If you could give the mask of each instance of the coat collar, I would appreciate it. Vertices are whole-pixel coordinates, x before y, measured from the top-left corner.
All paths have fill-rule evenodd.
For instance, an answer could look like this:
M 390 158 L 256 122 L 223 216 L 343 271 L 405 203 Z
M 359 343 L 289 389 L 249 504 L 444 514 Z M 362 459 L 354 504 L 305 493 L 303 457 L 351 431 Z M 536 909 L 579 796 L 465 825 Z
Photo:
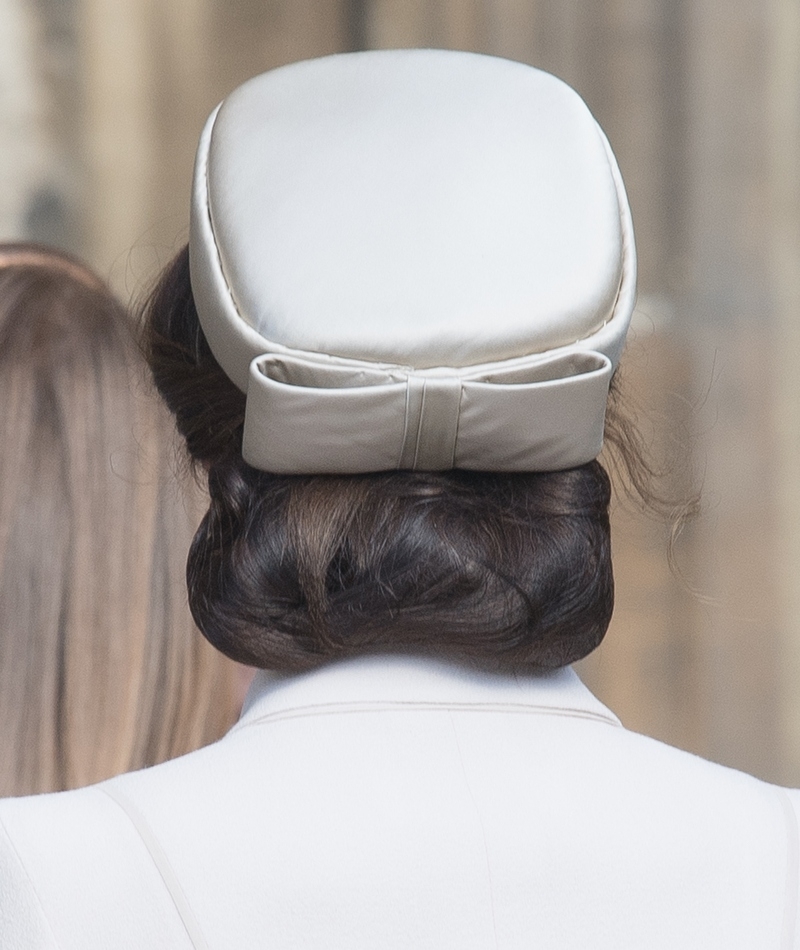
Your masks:
M 604 721 L 620 726 L 619 720 L 591 694 L 570 667 L 537 675 L 498 675 L 439 660 L 401 655 L 360 657 L 331 663 L 309 673 L 295 676 L 281 676 L 263 671 L 257 673 L 245 701 L 241 718 L 233 729 L 289 715 L 319 712 L 409 707 L 490 708 L 572 716 Z

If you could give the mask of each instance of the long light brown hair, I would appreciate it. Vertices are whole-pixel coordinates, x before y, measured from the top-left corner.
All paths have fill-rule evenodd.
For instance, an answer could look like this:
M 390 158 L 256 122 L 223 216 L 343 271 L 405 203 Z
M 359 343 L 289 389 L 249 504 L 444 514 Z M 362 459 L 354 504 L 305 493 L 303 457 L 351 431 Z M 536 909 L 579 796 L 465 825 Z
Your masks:
M 198 517 L 199 502 L 175 476 L 170 422 L 148 385 L 125 310 L 92 273 L 70 257 L 34 245 L 0 245 L 0 795 L 21 794 L 76 787 L 180 754 L 220 737 L 236 714 L 236 669 L 197 635 L 186 604 L 184 562 Z

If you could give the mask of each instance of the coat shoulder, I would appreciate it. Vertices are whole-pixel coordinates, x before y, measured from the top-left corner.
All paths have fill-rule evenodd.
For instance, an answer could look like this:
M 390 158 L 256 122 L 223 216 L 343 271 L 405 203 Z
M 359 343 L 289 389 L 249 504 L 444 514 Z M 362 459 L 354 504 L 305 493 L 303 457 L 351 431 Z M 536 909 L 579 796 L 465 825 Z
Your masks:
M 58 945 L 33 881 L 12 839 L 0 817 L 0 945 L 6 950 L 56 950 Z
M 73 950 L 98 950 L 112 946 L 121 950 L 145 948 L 178 950 L 192 946 L 180 916 L 153 860 L 124 810 L 99 785 L 75 791 L 0 801 L 0 945 L 5 950 Z

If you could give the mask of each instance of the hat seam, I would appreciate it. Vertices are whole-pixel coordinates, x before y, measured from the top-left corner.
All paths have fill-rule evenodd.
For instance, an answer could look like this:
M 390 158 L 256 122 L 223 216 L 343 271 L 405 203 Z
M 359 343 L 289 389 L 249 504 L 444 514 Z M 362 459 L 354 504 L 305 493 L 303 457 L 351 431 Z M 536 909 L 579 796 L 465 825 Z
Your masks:
M 621 191 L 621 181 L 614 162 L 609 160 L 610 146 L 600 127 L 596 127 L 602 143 L 614 185 L 619 215 L 622 249 L 622 265 L 617 290 L 610 314 L 601 324 L 587 334 L 572 341 L 549 349 L 531 352 L 495 360 L 484 361 L 457 367 L 431 367 L 424 369 L 413 365 L 359 357 L 352 357 L 302 349 L 268 339 L 249 320 L 238 306 L 224 266 L 211 203 L 209 176 L 209 161 L 213 131 L 212 125 L 208 148 L 204 157 L 203 173 L 205 200 L 205 210 L 213 240 L 215 258 L 227 297 L 236 316 L 248 330 L 257 335 L 267 348 L 254 355 L 251 360 L 274 353 L 299 356 L 324 362 L 335 361 L 345 361 L 368 366 L 397 368 L 405 371 L 418 372 L 440 368 L 455 369 L 462 373 L 486 365 L 497 366 L 555 353 L 563 349 L 584 344 L 610 324 L 618 315 L 619 304 L 630 279 L 630 244 L 626 225 L 625 196 Z

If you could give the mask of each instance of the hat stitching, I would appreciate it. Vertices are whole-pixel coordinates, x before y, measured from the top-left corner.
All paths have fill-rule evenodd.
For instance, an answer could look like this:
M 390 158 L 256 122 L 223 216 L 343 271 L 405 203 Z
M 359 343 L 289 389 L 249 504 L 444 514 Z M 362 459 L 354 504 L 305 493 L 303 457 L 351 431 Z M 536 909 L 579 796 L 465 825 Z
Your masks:
M 268 339 L 250 322 L 238 307 L 225 271 L 223 264 L 211 207 L 208 161 L 213 128 L 208 140 L 208 146 L 203 157 L 203 178 L 205 185 L 205 212 L 208 220 L 213 241 L 215 259 L 225 288 L 226 294 L 237 317 L 264 342 L 265 348 L 253 358 L 273 353 L 277 355 L 284 353 L 312 359 L 342 360 L 367 366 L 386 366 L 413 371 L 418 368 L 406 364 L 321 353 L 290 347 Z M 614 182 L 620 216 L 622 251 L 622 268 L 617 292 L 611 314 L 596 329 L 564 346 L 577 346 L 589 340 L 617 318 L 620 301 L 630 282 L 631 274 L 630 242 L 628 236 L 631 224 L 629 211 L 619 172 L 615 160 L 609 160 L 609 168 Z M 551 350 L 527 353 L 489 362 L 498 365 L 556 352 L 560 347 L 556 347 Z M 607 138 L 597 126 L 607 156 L 612 155 Z M 452 368 L 463 372 L 487 363 L 475 363 L 465 366 Z

